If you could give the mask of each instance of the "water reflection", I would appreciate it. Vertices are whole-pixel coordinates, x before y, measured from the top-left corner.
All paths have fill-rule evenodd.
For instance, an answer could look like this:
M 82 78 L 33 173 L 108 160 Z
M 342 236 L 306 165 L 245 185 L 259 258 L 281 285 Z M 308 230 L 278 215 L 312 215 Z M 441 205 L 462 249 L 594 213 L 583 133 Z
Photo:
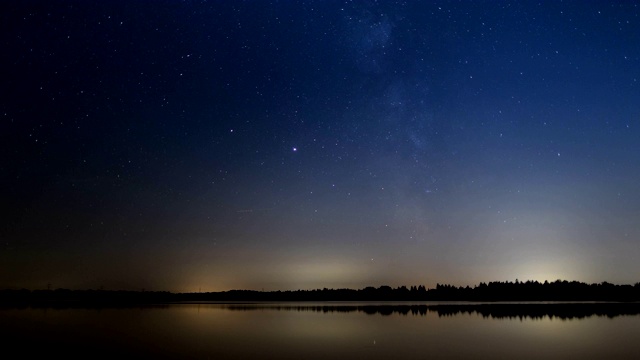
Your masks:
M 376 305 L 357 303 L 263 304 L 178 304 L 148 307 L 92 308 L 50 308 L 0 309 L 0 333 L 6 354 L 19 354 L 24 358 L 52 357 L 77 358 L 123 358 L 264 359 L 412 359 L 437 358 L 478 359 L 514 358 L 523 359 L 580 359 L 599 358 L 640 359 L 640 343 L 637 338 L 640 328 L 639 304 L 560 304 L 386 304 Z
M 640 315 L 640 303 L 497 303 L 459 304 L 428 304 L 406 305 L 402 304 L 386 305 L 353 305 L 349 304 L 335 305 L 316 305 L 298 304 L 294 305 L 272 304 L 229 304 L 219 305 L 229 310 L 243 311 L 260 310 L 293 311 L 306 311 L 328 313 L 338 312 L 339 313 L 360 312 L 370 315 L 378 315 L 389 316 L 393 314 L 426 316 L 430 312 L 436 314 L 441 317 L 446 316 L 455 316 L 461 314 L 478 314 L 485 318 L 502 319 L 533 319 L 556 318 L 565 320 L 582 319 L 594 316 L 605 316 L 611 318 L 621 316 Z

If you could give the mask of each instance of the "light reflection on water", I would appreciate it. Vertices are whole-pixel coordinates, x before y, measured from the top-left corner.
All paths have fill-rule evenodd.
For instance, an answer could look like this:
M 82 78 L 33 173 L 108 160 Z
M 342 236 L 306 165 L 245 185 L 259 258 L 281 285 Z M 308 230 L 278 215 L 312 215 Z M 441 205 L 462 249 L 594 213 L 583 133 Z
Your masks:
M 492 304 L 455 306 L 439 305 L 411 305 L 399 304 L 380 306 L 364 304 L 322 304 L 180 304 L 154 307 L 89 309 L 0 309 L 0 331 L 6 351 L 15 351 L 23 357 L 60 355 L 75 358 L 124 356 L 129 357 L 228 359 L 285 359 L 360 358 L 364 359 L 481 358 L 487 359 L 504 358 L 534 359 L 547 358 L 579 358 L 640 359 L 640 342 L 636 340 L 640 331 L 640 316 L 631 314 L 637 303 L 618 308 L 618 312 L 592 312 L 594 304 L 578 304 L 543 308 L 534 304 L 526 311 L 526 305 L 497 306 Z

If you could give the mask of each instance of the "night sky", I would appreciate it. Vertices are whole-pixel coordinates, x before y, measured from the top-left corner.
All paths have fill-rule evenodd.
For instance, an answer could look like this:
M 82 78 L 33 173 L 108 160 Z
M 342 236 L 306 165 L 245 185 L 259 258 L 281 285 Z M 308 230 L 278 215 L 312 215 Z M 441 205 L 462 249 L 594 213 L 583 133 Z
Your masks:
M 590 282 L 634 283 L 640 280 L 640 4 L 636 1 L 272 1 L 82 1 L 5 1 L 0 4 L 0 210 L 0 288 L 89 288 L 185 291 L 218 291 L 238 288 L 276 290 L 450 283 L 472 286 L 482 281 L 549 280 L 563 279 Z

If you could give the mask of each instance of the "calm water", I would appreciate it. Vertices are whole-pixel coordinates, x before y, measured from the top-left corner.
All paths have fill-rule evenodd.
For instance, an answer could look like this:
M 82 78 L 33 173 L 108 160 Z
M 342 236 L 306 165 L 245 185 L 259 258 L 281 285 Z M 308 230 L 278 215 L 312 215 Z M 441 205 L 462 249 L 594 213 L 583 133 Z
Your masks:
M 125 357 L 217 359 L 428 359 L 439 358 L 464 359 L 640 359 L 640 315 L 559 317 L 555 316 L 484 316 L 476 312 L 444 313 L 428 309 L 391 311 L 349 306 L 264 305 L 179 304 L 166 306 L 114 309 L 0 309 L 0 334 L 4 351 L 14 352 L 13 358 L 62 355 L 68 358 Z

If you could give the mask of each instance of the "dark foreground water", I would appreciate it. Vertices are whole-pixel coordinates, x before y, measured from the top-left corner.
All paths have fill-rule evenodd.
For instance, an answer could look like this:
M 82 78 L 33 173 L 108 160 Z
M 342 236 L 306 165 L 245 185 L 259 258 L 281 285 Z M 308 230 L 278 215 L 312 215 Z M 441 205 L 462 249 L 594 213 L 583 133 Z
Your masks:
M 30 358 L 60 356 L 64 358 L 107 358 L 118 357 L 200 359 L 522 359 L 640 359 L 640 315 L 596 312 L 592 306 L 582 310 L 544 308 L 538 305 L 531 307 L 439 307 L 430 305 L 410 306 L 405 305 L 380 307 L 351 304 L 326 304 L 255 304 L 251 305 L 183 304 L 143 307 L 88 309 L 74 308 L 62 309 L 48 308 L 0 309 L 0 336 L 4 358 Z

